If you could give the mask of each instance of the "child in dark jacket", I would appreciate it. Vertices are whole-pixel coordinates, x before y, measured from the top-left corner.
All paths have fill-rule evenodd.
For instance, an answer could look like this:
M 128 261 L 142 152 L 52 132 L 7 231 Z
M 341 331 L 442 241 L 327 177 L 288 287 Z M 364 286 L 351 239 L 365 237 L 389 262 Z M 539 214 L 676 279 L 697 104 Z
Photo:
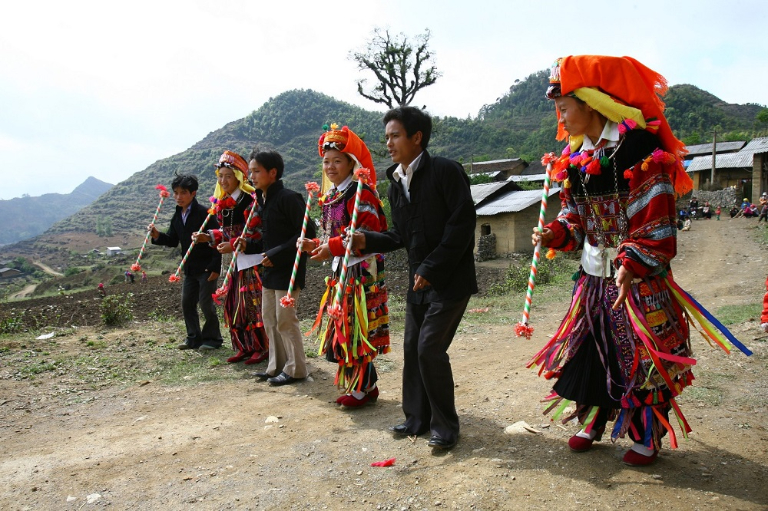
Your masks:
M 178 346 L 179 349 L 191 349 L 210 350 L 220 348 L 222 344 L 219 322 L 212 295 L 216 290 L 221 264 L 221 254 L 214 248 L 205 243 L 197 243 L 190 253 L 184 268 L 184 278 L 182 286 L 181 304 L 187 332 L 185 341 Z M 153 224 L 148 225 L 153 245 L 175 247 L 181 244 L 181 250 L 184 255 L 192 243 L 192 235 L 199 230 L 208 214 L 208 209 L 197 202 L 196 195 L 198 188 L 197 178 L 192 175 L 177 175 L 172 182 L 172 187 L 177 206 L 166 233 L 159 232 Z M 201 330 L 198 311 L 198 305 L 203 314 L 205 322 Z M 211 218 L 208 223 L 209 228 L 219 228 L 215 218 Z

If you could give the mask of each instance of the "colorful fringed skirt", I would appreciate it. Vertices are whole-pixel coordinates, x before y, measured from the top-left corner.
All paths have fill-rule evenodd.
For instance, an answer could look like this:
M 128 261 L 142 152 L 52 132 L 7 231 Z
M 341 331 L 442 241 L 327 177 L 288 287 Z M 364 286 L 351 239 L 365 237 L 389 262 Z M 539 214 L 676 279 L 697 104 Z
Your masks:
M 341 318 L 335 319 L 326 313 L 332 305 L 335 298 L 340 269 L 331 277 L 326 278 L 326 288 L 313 330 L 321 325 L 319 353 L 328 360 L 338 364 L 335 383 L 347 392 L 369 388 L 376 382 L 376 373 L 373 361 L 379 353 L 386 353 L 390 350 L 387 297 L 387 291 L 384 279 L 384 256 L 378 254 L 348 268 L 347 283 L 343 300 Z
M 246 353 L 263 353 L 268 351 L 268 338 L 264 328 L 261 309 L 262 305 L 262 283 L 256 267 L 252 267 L 232 273 L 230 286 L 224 302 L 224 321 L 230 332 L 233 351 Z
M 669 274 L 646 278 L 633 284 L 625 305 L 615 311 L 611 308 L 619 293 L 613 279 L 602 278 L 579 272 L 575 286 L 570 307 L 557 332 L 541 351 L 533 357 L 527 366 L 540 365 L 540 374 L 556 379 L 552 394 L 544 400 L 550 403 L 544 413 L 553 412 L 553 421 L 562 417 L 564 423 L 576 417 L 589 434 L 593 427 L 601 428 L 609 420 L 616 420 L 610 437 L 615 440 L 628 434 L 635 441 L 657 450 L 661 447 L 661 438 L 669 431 L 671 447 L 676 447 L 676 438 L 668 419 L 670 409 L 674 411 L 683 434 L 687 435 L 690 429 L 674 398 L 695 379 L 690 369 L 696 362 L 691 356 L 689 322 L 695 320 L 706 339 L 729 351 L 734 345 L 751 355 L 724 327 L 677 285 Z M 575 404 L 568 415 L 563 413 L 570 404 Z

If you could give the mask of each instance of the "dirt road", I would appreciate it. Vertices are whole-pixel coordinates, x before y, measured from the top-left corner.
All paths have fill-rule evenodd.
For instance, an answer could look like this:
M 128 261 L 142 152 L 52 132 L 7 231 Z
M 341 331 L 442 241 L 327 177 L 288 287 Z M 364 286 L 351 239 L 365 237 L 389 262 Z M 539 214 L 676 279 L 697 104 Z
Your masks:
M 18 378 L 6 363 L 11 355 L 0 360 L 0 509 L 86 509 L 109 506 L 114 509 L 381 509 L 404 510 L 441 509 L 766 509 L 768 505 L 766 454 L 768 450 L 768 343 L 757 318 L 734 325 L 732 331 L 756 353 L 750 359 L 736 352 L 727 357 L 698 338 L 692 340 L 698 361 L 695 383 L 679 401 L 694 431 L 676 450 L 665 449 L 655 465 L 640 469 L 624 466 L 620 460 L 630 441 L 600 442 L 590 453 L 572 454 L 565 443 L 577 428 L 550 422 L 541 412 L 549 384 L 523 365 L 556 329 L 570 292 L 561 288 L 535 297 L 532 320 L 536 328 L 532 341 L 514 339 L 512 329 L 520 311 L 495 311 L 493 299 L 474 300 L 469 307 L 491 306 L 490 314 L 508 318 L 504 324 L 480 314 L 468 314 L 450 351 L 463 433 L 458 446 L 448 453 L 433 455 L 425 439 L 394 439 L 385 428 L 400 421 L 401 331 L 393 331 L 393 352 L 382 360 L 381 395 L 376 405 L 350 412 L 336 408 L 331 364 L 312 359 L 310 379 L 297 385 L 275 388 L 257 382 L 243 367 L 221 366 L 214 370 L 231 372 L 232 380 L 163 387 L 156 380 L 135 382 L 123 389 L 110 384 L 82 384 L 74 374 L 42 373 L 34 380 Z M 697 221 L 690 232 L 680 233 L 679 254 L 672 265 L 677 281 L 712 311 L 723 305 L 747 306 L 761 301 L 766 271 L 765 248 L 754 241 L 754 220 Z M 58 340 L 49 350 L 83 351 L 84 371 L 88 370 L 87 342 L 121 343 L 126 363 L 139 364 L 148 332 L 83 330 Z M 12 356 L 45 356 L 26 338 L 9 348 Z M 524 420 L 537 432 L 505 434 L 506 426 Z M 200 357 L 204 355 L 167 349 L 164 357 Z M 397 458 L 392 468 L 374 468 L 371 462 Z

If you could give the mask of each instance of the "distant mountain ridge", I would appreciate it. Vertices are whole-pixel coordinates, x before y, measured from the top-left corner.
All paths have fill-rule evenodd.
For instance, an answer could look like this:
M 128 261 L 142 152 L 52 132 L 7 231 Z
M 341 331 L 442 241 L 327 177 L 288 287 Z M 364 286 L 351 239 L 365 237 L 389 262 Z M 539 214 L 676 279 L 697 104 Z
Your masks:
M 35 197 L 27 196 L 5 200 L 0 200 L 0 217 L 19 220 L 11 223 L 9 229 L 0 230 L 0 244 L 8 244 L 32 238 L 44 232 L 55 223 L 72 215 L 96 200 L 104 193 L 114 186 L 91 176 L 78 186 L 70 194 L 50 193 Z
M 212 132 L 187 150 L 158 161 L 114 186 L 92 203 L 53 225 L 45 234 L 46 238 L 62 237 L 61 245 L 73 247 L 81 233 L 93 234 L 97 225 L 109 222 L 114 233 L 113 240 L 128 248 L 139 245 L 157 202 L 156 184 L 169 185 L 175 173 L 191 173 L 198 176 L 200 184 L 198 200 L 205 205 L 215 186 L 214 166 L 224 149 L 235 150 L 246 158 L 254 146 L 273 148 L 282 154 L 286 165 L 284 180 L 287 186 L 302 192 L 305 181 L 320 179 L 320 159 L 317 152 L 317 141 L 324 125 L 333 122 L 350 127 L 364 139 L 371 150 L 380 183 L 390 162 L 383 141 L 382 113 L 367 110 L 311 90 L 290 90 L 270 99 L 255 111 Z M 549 73 L 542 70 L 511 86 L 508 92 L 494 102 L 483 107 L 475 118 L 435 117 L 429 152 L 464 162 L 519 157 L 533 162 L 546 152 L 561 150 L 563 144 L 555 140 L 557 126 L 553 103 L 544 98 Z M 687 143 L 699 143 L 711 138 L 711 126 L 719 124 L 718 140 L 748 139 L 766 134 L 768 127 L 758 122 L 757 114 L 766 108 L 757 104 L 731 105 L 692 85 L 671 86 L 666 98 L 668 119 L 675 133 Z M 160 225 L 166 224 L 174 210 L 172 201 L 166 201 L 158 221 Z M 34 242 L 19 249 L 33 250 Z

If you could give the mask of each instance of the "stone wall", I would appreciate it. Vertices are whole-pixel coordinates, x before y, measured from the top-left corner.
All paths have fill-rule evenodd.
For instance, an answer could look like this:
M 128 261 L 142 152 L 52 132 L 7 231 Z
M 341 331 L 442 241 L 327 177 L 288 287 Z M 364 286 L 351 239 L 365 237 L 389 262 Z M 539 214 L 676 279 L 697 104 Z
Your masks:
M 482 261 L 494 259 L 497 257 L 496 250 L 496 237 L 494 233 L 490 233 L 492 234 L 480 236 L 478 240 L 476 259 L 478 261 Z
M 743 197 L 741 188 L 729 187 L 721 190 L 713 191 L 709 191 L 697 190 L 685 196 L 677 201 L 677 209 L 687 208 L 691 197 L 697 197 L 700 207 L 708 200 L 713 209 L 720 205 L 724 210 L 728 210 L 733 204 L 741 205 Z

